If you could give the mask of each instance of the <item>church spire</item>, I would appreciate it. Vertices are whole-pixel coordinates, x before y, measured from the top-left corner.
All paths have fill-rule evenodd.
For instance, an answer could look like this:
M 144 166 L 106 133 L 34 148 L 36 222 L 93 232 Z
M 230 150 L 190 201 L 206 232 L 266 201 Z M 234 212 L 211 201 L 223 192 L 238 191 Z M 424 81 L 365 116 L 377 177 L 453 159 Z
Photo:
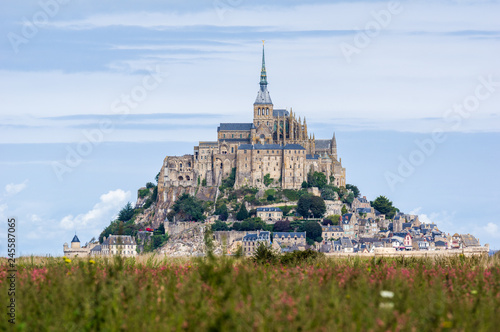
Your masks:
M 262 61 L 262 65 L 260 79 L 260 88 L 256 99 L 254 105 L 270 105 L 271 111 L 271 116 L 272 114 L 272 101 L 270 97 L 270 95 L 267 89 L 268 82 L 267 81 L 267 74 L 265 66 L 265 65 L 264 42 L 263 40 Z
M 264 47 L 264 43 L 265 41 L 263 40 L 262 60 L 262 66 L 260 78 L 260 85 L 267 85 L 267 75 L 265 65 L 265 58 Z
M 337 145 L 336 140 L 335 133 L 334 131 L 331 143 L 331 153 L 336 160 L 337 160 L 338 156 L 337 155 Z

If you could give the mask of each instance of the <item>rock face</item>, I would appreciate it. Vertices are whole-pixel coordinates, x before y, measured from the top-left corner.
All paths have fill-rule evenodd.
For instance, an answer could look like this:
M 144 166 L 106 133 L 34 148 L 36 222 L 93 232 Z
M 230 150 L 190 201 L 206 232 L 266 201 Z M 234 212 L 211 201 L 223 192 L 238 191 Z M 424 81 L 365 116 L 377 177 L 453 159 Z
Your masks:
M 163 193 L 158 195 L 158 199 L 155 206 L 155 210 L 151 219 L 153 228 L 157 228 L 162 223 L 165 221 L 167 213 L 172 207 L 178 197 L 185 193 L 194 196 L 199 199 L 205 201 L 210 201 L 214 202 L 216 197 L 218 187 L 198 187 L 198 190 L 194 187 L 180 187 L 169 187 L 164 189 Z
M 194 227 L 185 230 L 171 237 L 166 244 L 160 249 L 160 253 L 170 257 L 193 257 L 204 256 L 206 253 L 204 241 L 205 227 L 210 227 L 205 224 L 199 224 Z M 222 247 L 214 240 L 214 254 L 218 255 L 222 254 Z

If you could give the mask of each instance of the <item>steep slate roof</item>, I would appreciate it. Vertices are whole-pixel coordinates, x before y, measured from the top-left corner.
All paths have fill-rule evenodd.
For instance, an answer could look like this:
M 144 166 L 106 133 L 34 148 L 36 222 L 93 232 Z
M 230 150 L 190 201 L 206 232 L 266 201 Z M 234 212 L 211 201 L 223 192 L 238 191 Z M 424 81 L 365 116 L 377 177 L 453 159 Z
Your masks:
M 242 144 L 237 148 L 240 150 L 282 150 L 283 148 L 281 145 L 277 144 L 253 144 L 255 145 L 249 144 Z
M 299 144 L 286 144 L 283 149 L 286 150 L 305 150 L 305 148 Z
M 351 239 L 347 238 L 341 238 L 340 240 L 342 247 L 347 248 L 353 248 L 353 245 Z
M 100 252 L 101 250 L 101 245 L 96 245 L 95 247 L 90 250 L 90 252 Z
M 272 101 L 270 97 L 269 91 L 267 90 L 267 86 L 265 86 L 261 85 L 257 96 L 255 101 L 254 104 L 272 104 Z
M 462 241 L 466 247 L 477 246 L 479 246 L 480 245 L 478 240 L 473 236 L 469 234 L 463 235 L 461 235 Z
M 250 130 L 255 128 L 254 124 L 252 123 L 220 123 L 220 125 L 217 130 L 218 132 L 221 131 L 250 131 Z
M 320 149 L 324 150 L 326 149 L 330 149 L 331 145 L 331 139 L 316 139 L 315 141 L 315 145 L 316 149 Z
M 353 215 L 352 213 L 346 213 L 348 214 L 344 214 L 342 217 L 342 221 L 350 221 Z
M 273 117 L 278 117 L 289 116 L 289 112 L 284 109 L 273 109 Z
M 282 212 L 282 210 L 280 208 L 276 207 L 260 207 L 255 210 L 258 212 Z
M 128 235 L 111 235 L 104 241 L 103 241 L 102 245 L 136 245 L 135 239 L 132 236 Z
M 75 235 L 73 239 L 72 239 L 71 243 L 77 242 L 81 242 L 80 241 L 76 234 Z

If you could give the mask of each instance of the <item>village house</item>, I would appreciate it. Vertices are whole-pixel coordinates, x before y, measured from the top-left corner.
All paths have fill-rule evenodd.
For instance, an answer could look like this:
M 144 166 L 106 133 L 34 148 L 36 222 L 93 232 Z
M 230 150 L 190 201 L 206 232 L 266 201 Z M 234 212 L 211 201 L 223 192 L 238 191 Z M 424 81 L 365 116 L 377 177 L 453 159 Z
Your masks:
M 137 254 L 137 244 L 135 240 L 132 236 L 128 235 L 110 235 L 108 238 L 104 237 L 101 246 L 101 250 L 100 255 L 105 256 L 116 255 L 120 255 L 126 257 L 135 257 Z
M 249 256 L 253 255 L 255 251 L 261 243 L 271 247 L 271 243 L 270 232 L 266 231 L 257 231 L 257 233 L 253 233 L 245 235 L 242 240 L 243 245 L 243 249 L 244 255 Z
M 286 250 L 290 251 L 290 249 L 295 250 L 305 250 L 307 244 L 306 241 L 306 232 L 274 232 L 273 235 L 272 247 L 281 251 Z
M 267 223 L 273 223 L 283 218 L 283 213 L 281 209 L 277 207 L 260 207 L 256 209 L 256 216 L 260 218 Z
M 344 233 L 345 236 L 351 239 L 355 238 L 357 235 L 357 219 L 356 215 L 352 213 L 347 213 L 349 214 L 344 214 L 341 219 L 342 226 Z
M 322 224 L 322 237 L 325 242 L 328 241 L 332 239 L 338 239 L 344 236 L 344 231 L 341 226 L 336 226 L 332 225 L 324 226 Z

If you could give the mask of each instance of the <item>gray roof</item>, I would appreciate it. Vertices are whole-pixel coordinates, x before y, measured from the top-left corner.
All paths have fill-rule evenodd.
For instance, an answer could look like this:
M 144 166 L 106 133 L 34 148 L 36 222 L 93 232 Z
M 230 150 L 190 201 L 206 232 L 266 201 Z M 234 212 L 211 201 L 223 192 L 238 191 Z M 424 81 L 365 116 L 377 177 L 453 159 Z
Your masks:
M 478 246 L 480 245 L 478 240 L 472 235 L 468 234 L 462 234 L 461 237 L 463 242 L 466 247 Z
M 80 242 L 80 241 L 76 234 L 75 235 L 71 242 L 73 243 L 76 242 Z
M 248 234 L 243 237 L 243 241 L 251 241 L 266 240 L 270 239 L 270 232 L 268 231 L 261 231 L 259 234 L 255 233 Z
M 238 149 L 243 150 L 282 150 L 283 148 L 281 145 L 277 144 L 241 144 L 238 148 Z
M 277 211 L 282 212 L 282 210 L 280 208 L 276 207 L 260 207 L 255 210 L 258 212 L 262 212 L 262 211 L 266 212 Z
M 284 109 L 273 109 L 273 117 L 278 117 L 289 116 L 289 112 Z
M 274 239 L 280 238 L 283 237 L 287 238 L 288 237 L 295 237 L 299 238 L 301 237 L 305 238 L 306 236 L 306 232 L 274 232 Z
M 315 148 L 321 150 L 325 150 L 330 149 L 331 145 L 331 139 L 316 139 L 315 142 Z
M 136 245 L 135 239 L 132 236 L 128 235 L 111 235 L 104 241 L 103 241 L 102 245 Z
M 286 144 L 283 149 L 286 150 L 305 150 L 305 148 L 299 144 Z
M 90 250 L 90 252 L 100 252 L 101 250 L 101 245 L 96 245 L 95 247 Z
M 255 128 L 254 124 L 252 123 L 220 123 L 220 125 L 217 130 L 218 132 L 221 131 L 250 131 L 250 130 Z
M 272 104 L 272 99 L 271 101 L 270 95 L 267 89 L 267 86 L 261 85 L 257 96 L 255 101 L 254 104 Z
M 343 232 L 343 231 L 342 227 L 334 225 L 330 225 L 328 226 L 322 226 L 325 232 Z
M 342 238 L 340 239 L 341 245 L 345 248 L 353 248 L 353 245 L 351 239 L 347 238 Z
M 216 141 L 200 141 L 199 144 L 199 146 L 218 146 L 218 142 Z

